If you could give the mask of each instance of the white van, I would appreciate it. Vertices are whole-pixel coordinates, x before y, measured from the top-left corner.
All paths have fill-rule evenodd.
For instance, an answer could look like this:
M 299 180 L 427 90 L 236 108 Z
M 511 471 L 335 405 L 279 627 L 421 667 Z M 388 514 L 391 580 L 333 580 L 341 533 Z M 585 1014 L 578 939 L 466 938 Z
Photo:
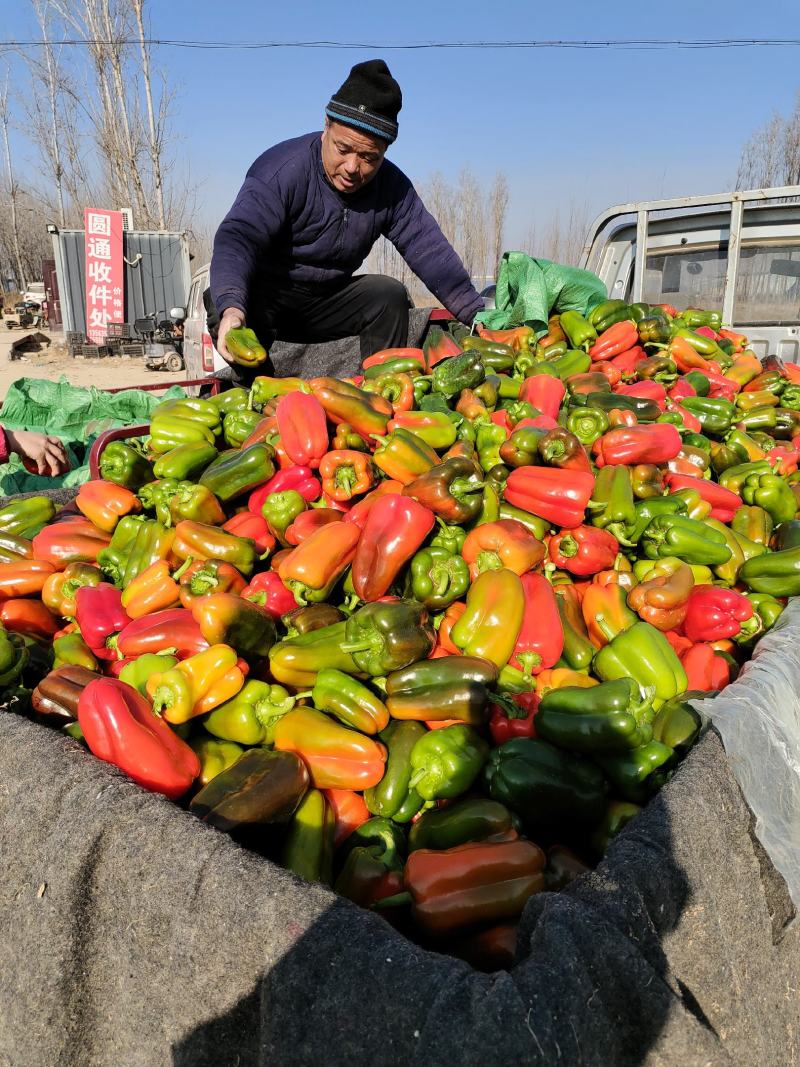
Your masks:
M 205 308 L 203 302 L 203 292 L 208 288 L 210 264 L 206 264 L 193 275 L 190 286 L 183 331 L 183 357 L 188 379 L 197 379 L 229 366 L 216 350 L 207 328 Z

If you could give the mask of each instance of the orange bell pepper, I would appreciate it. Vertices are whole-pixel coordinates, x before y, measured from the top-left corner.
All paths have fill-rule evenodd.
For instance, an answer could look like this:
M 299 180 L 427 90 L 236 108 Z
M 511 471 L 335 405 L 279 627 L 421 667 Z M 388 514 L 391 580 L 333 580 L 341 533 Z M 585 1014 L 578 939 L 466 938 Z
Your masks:
M 437 633 L 437 650 L 441 648 L 446 653 L 452 655 L 460 655 L 460 650 L 452 641 L 450 634 L 453 627 L 463 614 L 466 609 L 466 603 L 457 601 L 448 606 L 441 619 Z
M 586 588 L 582 604 L 582 613 L 590 641 L 598 648 L 604 647 L 611 639 L 605 631 L 609 630 L 614 637 L 638 621 L 637 615 L 628 607 L 626 590 L 616 583 L 603 585 L 593 583 Z
M 71 562 L 95 562 L 99 552 L 110 544 L 110 535 L 93 525 L 88 519 L 80 517 L 45 526 L 32 540 L 34 559 L 50 561 L 59 569 L 63 569 Z
M 172 576 L 168 562 L 164 560 L 158 560 L 141 572 L 122 593 L 121 598 L 122 605 L 130 618 L 134 619 L 180 605 L 180 592 L 179 579 L 191 564 L 191 560 L 186 560 Z
M 494 342 L 498 342 L 510 345 L 517 352 L 528 351 L 535 340 L 534 330 L 528 326 L 521 326 L 503 330 L 494 330 L 488 329 L 478 324 L 477 331 L 481 337 Z M 550 335 L 553 336 L 556 328 L 563 334 L 559 325 L 551 319 L 548 325 Z
M 334 848 L 336 848 L 360 826 L 372 817 L 362 796 L 353 790 L 333 788 L 324 790 L 325 795 L 333 810 L 335 818 L 334 839 Z
M 345 502 L 372 489 L 376 479 L 375 467 L 368 455 L 362 452 L 346 449 L 338 449 L 326 453 L 320 461 L 319 470 L 322 480 L 323 491 L 327 497 L 334 501 Z
M 265 519 L 261 516 L 248 511 L 244 511 L 236 514 L 222 524 L 222 529 L 239 537 L 252 539 L 257 550 L 264 559 L 275 547 L 276 539 L 269 529 Z
M 295 752 L 303 759 L 309 771 L 313 786 L 320 789 L 338 788 L 362 791 L 378 784 L 384 775 L 387 753 L 383 745 L 356 731 L 343 726 L 316 709 L 302 706 L 295 708 L 279 720 L 275 729 L 274 749 Z
M 731 681 L 731 668 L 724 656 L 718 655 L 711 643 L 699 642 L 687 649 L 679 657 L 687 675 L 689 689 L 702 691 L 721 690 Z
M 103 581 L 102 571 L 94 565 L 86 563 L 71 563 L 62 571 L 53 572 L 45 581 L 41 593 L 42 602 L 55 614 L 67 618 L 74 618 L 76 611 L 75 597 L 78 589 L 86 585 L 95 586 Z
M 154 711 L 172 724 L 180 724 L 209 711 L 235 696 L 243 686 L 245 676 L 236 652 L 230 646 L 217 644 L 182 661 L 177 666 L 165 672 L 156 672 L 147 680 L 146 691 L 152 702 Z
M 59 629 L 59 623 L 56 618 L 40 600 L 14 599 L 8 599 L 0 602 L 0 623 L 6 630 L 39 639 L 51 640 L 53 636 Z
M 0 600 L 18 597 L 36 596 L 41 593 L 48 578 L 57 572 L 53 563 L 44 560 L 32 559 L 24 559 L 18 561 L 6 563 L 0 563 Z
M 470 531 L 464 542 L 461 553 L 462 558 L 468 563 L 472 582 L 484 571 L 505 568 L 519 575 L 526 573 L 543 561 L 546 550 L 544 544 L 539 540 L 520 522 L 514 519 L 501 519 L 494 522 L 483 523 Z
M 688 597 L 694 586 L 694 576 L 689 566 L 676 560 L 659 560 L 649 574 L 653 575 L 631 590 L 627 597 L 627 605 L 637 613 L 642 620 L 665 632 L 679 627 L 683 621 L 686 614 Z
M 113 532 L 120 518 L 124 516 L 141 510 L 141 503 L 135 494 L 126 488 L 104 480 L 98 479 L 86 483 L 81 486 L 75 501 L 76 505 L 83 515 L 99 529 L 109 533 Z
M 566 668 L 551 668 L 543 671 L 535 678 L 537 694 L 541 696 L 553 689 L 568 687 L 576 687 L 587 688 L 600 684 L 597 680 L 584 673 Z
M 356 524 L 347 522 L 334 522 L 323 526 L 289 552 L 283 559 L 278 569 L 278 573 L 284 583 L 294 594 L 298 604 L 325 600 L 336 582 L 353 560 L 362 531 Z
M 743 352 L 734 359 L 730 367 L 725 371 L 724 376 L 743 386 L 762 373 L 763 368 L 760 360 L 751 352 Z M 724 335 L 725 331 L 721 331 Z

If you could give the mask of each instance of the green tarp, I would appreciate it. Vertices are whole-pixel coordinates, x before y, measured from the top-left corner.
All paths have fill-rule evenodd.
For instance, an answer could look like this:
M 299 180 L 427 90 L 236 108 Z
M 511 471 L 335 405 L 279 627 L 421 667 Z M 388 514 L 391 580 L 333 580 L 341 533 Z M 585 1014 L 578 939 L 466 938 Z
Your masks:
M 184 396 L 184 389 L 174 386 L 160 396 L 133 388 L 112 395 L 94 387 L 86 388 L 71 385 L 63 376 L 58 382 L 28 378 L 17 379 L 9 388 L 0 411 L 0 425 L 8 429 L 41 432 L 61 438 L 67 447 L 72 468 L 65 475 L 55 478 L 30 474 L 23 466 L 18 456 L 12 455 L 8 463 L 0 465 L 0 494 L 7 496 L 47 489 L 80 485 L 89 478 L 88 458 L 91 446 L 98 435 L 110 428 L 147 423 L 154 407 L 163 400 Z
M 528 324 L 540 335 L 547 332 L 547 320 L 551 314 L 572 310 L 585 314 L 607 298 L 606 286 L 596 275 L 583 269 L 560 265 L 544 259 L 535 259 L 521 252 L 505 252 L 501 260 L 496 285 L 495 308 L 481 312 L 475 318 L 489 329 L 504 329 Z

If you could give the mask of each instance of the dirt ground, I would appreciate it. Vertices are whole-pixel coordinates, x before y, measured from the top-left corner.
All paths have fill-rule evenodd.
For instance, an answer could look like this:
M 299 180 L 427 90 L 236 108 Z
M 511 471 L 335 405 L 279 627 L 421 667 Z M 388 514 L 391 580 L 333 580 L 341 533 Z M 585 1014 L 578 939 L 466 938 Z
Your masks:
M 69 357 L 63 344 L 62 333 L 41 331 L 51 338 L 51 345 L 38 353 L 27 353 L 20 359 L 10 360 L 11 345 L 30 330 L 6 330 L 3 322 L 0 326 L 0 402 L 4 398 L 11 382 L 24 377 L 58 380 L 63 374 L 71 384 L 78 386 L 94 385 L 99 388 L 133 387 L 164 382 L 165 389 L 170 382 L 180 378 L 180 373 L 174 375 L 146 370 L 142 358 L 73 359 Z

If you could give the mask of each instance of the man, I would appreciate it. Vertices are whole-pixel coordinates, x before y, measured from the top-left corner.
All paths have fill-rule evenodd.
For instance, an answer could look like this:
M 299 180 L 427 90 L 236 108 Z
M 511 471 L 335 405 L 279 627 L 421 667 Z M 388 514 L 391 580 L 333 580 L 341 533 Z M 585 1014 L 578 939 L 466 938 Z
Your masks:
M 384 155 L 398 134 L 397 115 L 403 103 L 400 88 L 382 59 L 357 64 L 326 108 L 325 130 L 285 141 L 267 150 L 254 162 L 233 205 L 216 233 L 210 276 L 210 293 L 205 294 L 209 325 L 221 356 L 230 361 L 224 340 L 227 330 L 247 324 L 267 348 L 277 339 L 310 344 L 360 335 L 361 358 L 383 348 L 407 345 L 409 301 L 404 285 L 381 275 L 354 275 L 381 234 L 391 241 L 428 289 L 462 322 L 469 325 L 483 304 L 463 265 L 405 175 Z M 296 373 L 302 368 L 280 367 L 282 373 Z

